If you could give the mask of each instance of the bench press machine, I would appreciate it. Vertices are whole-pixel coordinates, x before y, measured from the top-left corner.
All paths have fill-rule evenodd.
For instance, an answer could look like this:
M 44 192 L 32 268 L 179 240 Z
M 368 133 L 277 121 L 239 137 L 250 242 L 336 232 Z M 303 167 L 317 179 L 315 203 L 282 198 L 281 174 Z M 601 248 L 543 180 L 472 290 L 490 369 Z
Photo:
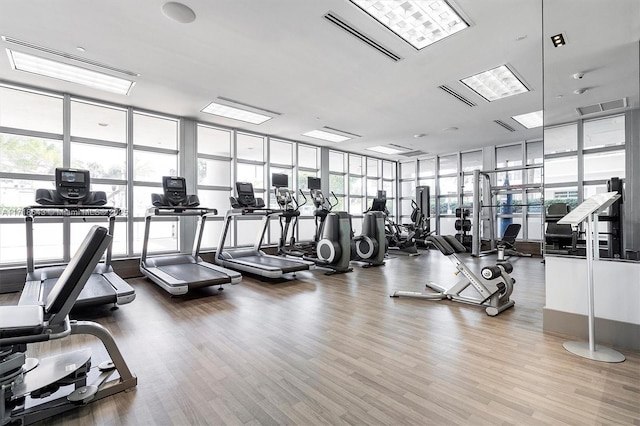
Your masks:
M 70 320 L 68 315 L 87 281 L 112 239 L 105 227 L 93 226 L 87 235 L 74 256 L 64 270 L 49 294 L 44 304 L 0 306 L 0 424 L 30 424 L 137 386 L 137 377 L 131 373 L 110 332 L 100 324 L 88 321 Z M 40 359 L 26 357 L 27 344 L 65 338 L 75 334 L 93 335 L 101 340 L 111 359 L 98 365 L 99 373 L 91 370 L 91 349 L 82 349 Z M 66 391 L 66 386 L 73 386 L 73 390 Z M 117 377 L 109 380 L 115 372 Z M 90 377 L 94 382 L 87 383 Z
M 509 299 L 516 281 L 509 274 L 514 269 L 509 262 L 502 262 L 492 266 L 487 266 L 482 269 L 480 277 L 476 276 L 458 256 L 456 252 L 466 252 L 465 248 L 454 236 L 439 236 L 431 235 L 426 240 L 441 251 L 456 267 L 456 275 L 461 273 L 465 279 L 448 288 L 429 281 L 426 286 L 438 292 L 423 293 L 397 290 L 390 297 L 409 297 L 433 300 L 441 300 L 446 299 L 486 307 L 485 311 L 490 316 L 494 316 L 515 305 L 514 301 Z M 469 287 L 473 288 L 478 295 L 463 294 Z

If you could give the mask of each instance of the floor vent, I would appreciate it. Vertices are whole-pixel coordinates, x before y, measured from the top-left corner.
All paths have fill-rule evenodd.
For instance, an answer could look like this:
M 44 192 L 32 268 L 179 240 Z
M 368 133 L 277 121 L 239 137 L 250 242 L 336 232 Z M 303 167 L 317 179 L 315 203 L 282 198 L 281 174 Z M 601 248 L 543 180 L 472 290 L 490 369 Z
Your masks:
M 437 86 L 443 91 L 469 106 L 473 107 L 477 105 L 463 96 L 454 91 L 450 88 L 448 86 L 442 85 L 441 86 Z
M 626 97 L 619 99 L 610 101 L 576 108 L 576 110 L 580 116 L 620 109 L 628 107 L 628 101 Z
M 494 120 L 494 122 L 507 130 L 511 132 L 515 132 L 516 131 L 514 128 L 500 120 Z
M 323 16 L 327 20 L 360 40 L 392 60 L 396 62 L 400 61 L 403 58 L 401 57 L 370 38 L 332 12 L 329 12 Z

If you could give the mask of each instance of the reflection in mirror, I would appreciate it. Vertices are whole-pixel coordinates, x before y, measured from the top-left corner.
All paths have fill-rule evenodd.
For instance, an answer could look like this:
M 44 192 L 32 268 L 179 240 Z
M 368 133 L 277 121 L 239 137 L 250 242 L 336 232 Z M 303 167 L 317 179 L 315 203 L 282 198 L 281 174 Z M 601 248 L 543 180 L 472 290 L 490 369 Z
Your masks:
M 621 253 L 619 257 L 640 260 L 640 209 L 633 209 L 640 201 L 640 54 L 640 0 L 621 0 L 606 3 L 596 0 L 543 0 L 544 115 L 545 207 L 560 201 L 572 200 L 572 204 L 578 204 L 590 195 L 610 190 L 613 178 L 621 178 L 623 183 L 623 201 L 619 218 L 609 218 L 608 226 L 602 226 L 600 240 L 605 245 L 612 243 L 611 229 L 621 234 Z M 555 48 L 553 38 L 560 34 L 566 43 Z M 580 236 L 577 248 L 580 253 Z

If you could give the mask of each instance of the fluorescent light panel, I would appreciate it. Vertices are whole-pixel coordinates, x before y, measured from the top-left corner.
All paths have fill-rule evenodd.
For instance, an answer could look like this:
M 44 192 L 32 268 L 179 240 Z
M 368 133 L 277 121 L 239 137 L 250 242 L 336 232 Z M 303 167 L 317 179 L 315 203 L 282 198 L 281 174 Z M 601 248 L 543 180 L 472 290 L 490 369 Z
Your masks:
M 543 110 L 533 112 L 519 115 L 510 117 L 528 129 L 539 127 L 543 125 Z
M 233 107 L 213 102 L 212 102 L 200 111 L 202 112 L 223 117 L 254 124 L 261 124 L 271 119 L 272 117 Z
M 82 85 L 101 90 L 124 95 L 128 95 L 135 82 L 87 69 L 35 56 L 10 49 L 6 49 L 13 69 L 18 70 Z
M 417 49 L 421 49 L 429 45 L 464 29 L 469 26 L 447 2 L 442 0 L 350 0 L 356 5 Z
M 364 149 L 387 155 L 396 155 L 407 151 L 394 148 L 387 146 L 372 146 L 374 147 L 369 147 Z
M 332 142 L 343 142 L 351 139 L 352 138 L 320 130 L 313 130 L 302 134 L 303 136 L 307 136 L 313 138 L 327 141 Z
M 513 73 L 505 64 L 500 66 L 466 78 L 459 81 L 468 87 L 490 102 L 507 97 L 530 91 Z

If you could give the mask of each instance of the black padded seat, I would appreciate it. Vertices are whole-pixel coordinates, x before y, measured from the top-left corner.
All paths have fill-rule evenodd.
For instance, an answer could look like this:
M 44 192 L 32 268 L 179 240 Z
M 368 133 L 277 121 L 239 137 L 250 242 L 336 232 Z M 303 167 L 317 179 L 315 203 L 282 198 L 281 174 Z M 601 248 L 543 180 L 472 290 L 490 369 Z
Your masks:
M 17 305 L 13 306 L 2 306 L 0 318 L 0 338 L 5 338 L 40 334 L 43 330 L 44 314 L 42 307 L 38 305 Z

